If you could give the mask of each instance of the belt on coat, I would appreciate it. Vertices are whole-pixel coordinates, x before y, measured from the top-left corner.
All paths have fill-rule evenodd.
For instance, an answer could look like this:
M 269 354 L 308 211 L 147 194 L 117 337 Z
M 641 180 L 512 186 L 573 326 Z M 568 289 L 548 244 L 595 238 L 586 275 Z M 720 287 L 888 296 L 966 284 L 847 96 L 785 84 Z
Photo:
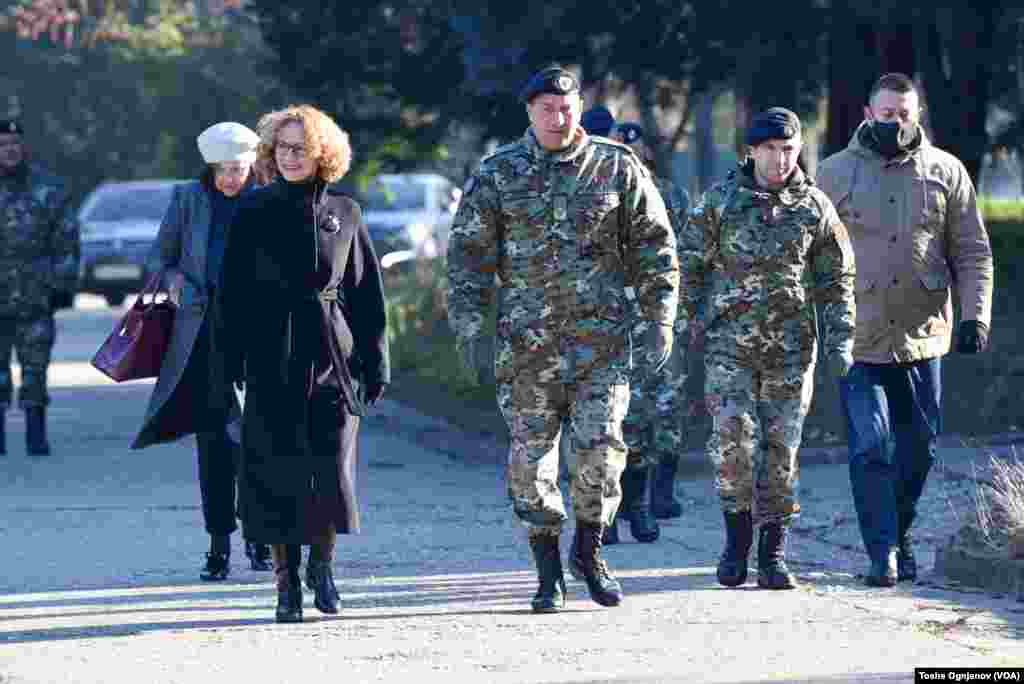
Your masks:
M 320 333 L 318 342 L 327 345 L 332 367 L 332 372 L 350 412 L 354 415 L 364 414 L 363 403 L 358 395 L 356 382 L 352 376 L 333 329 L 333 323 L 330 313 L 330 304 L 344 300 L 335 288 L 327 290 L 314 292 L 302 298 L 289 314 L 289 344 L 292 350 L 297 350 L 300 342 L 296 335 L 297 327 L 304 329 L 318 327 Z M 298 359 L 289 375 L 302 383 L 306 399 L 310 398 L 314 392 L 316 352 L 319 348 L 319 344 L 310 344 L 309 354 L 306 359 Z M 302 315 L 307 312 L 312 313 L 310 305 L 316 306 L 315 323 Z M 296 314 L 303 318 L 301 324 L 296 326 Z M 307 339 L 307 343 L 313 342 Z

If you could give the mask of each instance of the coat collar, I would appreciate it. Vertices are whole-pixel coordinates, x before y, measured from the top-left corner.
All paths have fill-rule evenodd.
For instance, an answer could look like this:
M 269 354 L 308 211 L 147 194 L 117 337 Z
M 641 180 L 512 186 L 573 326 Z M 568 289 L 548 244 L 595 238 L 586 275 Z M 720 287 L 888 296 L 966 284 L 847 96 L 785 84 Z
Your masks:
M 901 164 L 920 155 L 924 151 L 932 145 L 923 127 L 918 123 L 917 130 L 919 138 L 919 144 L 908 152 L 891 159 L 886 159 L 872 148 L 863 142 L 862 135 L 866 134 L 870 121 L 864 120 L 857 128 L 853 134 L 847 149 L 857 156 L 866 160 L 873 160 L 882 164 Z
M 528 153 L 538 161 L 550 163 L 561 162 L 571 162 L 581 155 L 586 149 L 590 141 L 590 137 L 581 126 L 577 126 L 573 139 L 569 146 L 563 150 L 551 151 L 544 149 L 537 140 L 532 127 L 527 130 L 523 137 L 524 145 Z

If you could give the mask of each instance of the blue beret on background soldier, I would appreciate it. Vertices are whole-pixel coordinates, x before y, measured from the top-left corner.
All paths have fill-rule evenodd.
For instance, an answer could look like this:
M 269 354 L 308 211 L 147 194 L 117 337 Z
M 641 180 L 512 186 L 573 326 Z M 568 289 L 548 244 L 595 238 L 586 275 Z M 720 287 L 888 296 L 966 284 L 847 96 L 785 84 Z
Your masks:
M 55 338 L 55 310 L 72 306 L 77 287 L 80 256 L 80 233 L 76 215 L 62 181 L 29 162 L 21 123 L 12 119 L 0 119 L 0 409 L 4 414 L 12 401 L 11 351 L 16 349 L 23 375 L 17 401 L 26 414 L 26 448 L 29 455 L 42 456 L 51 453 L 46 434 L 46 408 L 50 400 L 47 389 L 47 371 Z M 0 414 L 0 453 L 6 453 L 4 421 Z
M 679 456 L 685 447 L 689 409 L 685 389 L 687 379 L 686 336 L 677 330 L 672 356 L 661 372 L 647 378 L 639 377 L 631 385 L 631 399 L 629 412 L 623 424 L 623 431 L 628 450 L 627 465 L 622 477 L 623 500 L 617 517 L 629 520 L 631 534 L 639 542 L 653 542 L 659 537 L 660 531 L 656 518 L 672 518 L 682 516 L 682 505 L 674 496 L 674 485 Z M 642 126 L 632 122 L 623 122 L 615 125 L 610 134 L 611 138 L 629 146 L 648 167 L 664 202 L 678 242 L 687 219 L 689 200 L 687 192 L 671 181 L 669 173 L 659 173 L 652 148 Z M 616 524 L 610 525 L 605 537 L 605 544 L 619 543 Z M 646 322 L 641 322 L 635 332 L 642 336 Z
M 745 583 L 755 517 L 760 527 L 758 550 L 758 586 L 785 590 L 797 586 L 783 559 L 790 521 L 799 511 L 795 488 L 803 423 L 812 398 L 819 325 L 826 359 L 836 376 L 843 377 L 851 368 L 855 317 L 853 252 L 846 231 L 829 199 L 796 165 L 802 144 L 800 121 L 792 111 L 773 107 L 753 117 L 746 135 L 751 157 L 726 179 L 706 192 L 692 209 L 680 246 L 684 279 L 680 316 L 683 326 L 695 324 L 699 296 L 707 287 L 705 319 L 705 402 L 713 421 L 707 449 L 716 471 L 716 483 L 726 525 L 726 544 L 717 569 L 718 581 L 728 587 Z
M 580 124 L 588 134 L 609 137 L 616 123 L 614 118 L 610 111 L 603 105 L 597 105 L 583 112 Z
M 955 284 L 961 312 L 956 351 L 973 355 L 986 349 L 991 318 L 994 271 L 992 250 L 971 179 L 961 161 L 930 143 L 920 122 L 922 108 L 915 83 L 904 74 L 885 74 L 872 87 L 864 119 L 846 149 L 824 160 L 819 167 L 819 181 L 847 226 L 858 262 L 857 285 L 858 323 L 854 351 L 855 367 L 840 385 L 841 406 L 847 419 L 851 485 L 870 568 L 864 579 L 869 586 L 887 587 L 918 576 L 909 533 L 935 455 L 935 442 L 942 425 L 941 361 L 952 345 L 953 330 L 951 287 Z
M 572 491 L 576 524 L 569 569 L 587 584 L 592 599 L 609 607 L 622 602 L 622 590 L 600 555 L 603 529 L 611 522 L 620 502 L 620 477 L 627 457 L 621 425 L 626 413 L 633 362 L 631 331 L 639 314 L 651 324 L 640 363 L 653 373 L 668 359 L 677 307 L 679 272 L 675 237 L 662 199 L 642 162 L 626 147 L 603 138 L 589 136 L 580 125 L 582 105 L 576 77 L 557 66 L 536 73 L 520 91 L 531 125 L 520 139 L 482 160 L 467 184 L 452 227 L 448 253 L 448 318 L 468 367 L 476 366 L 486 312 L 495 298 L 496 276 L 500 279 L 495 366 L 498 403 L 509 428 L 511 441 L 507 472 L 509 494 L 515 515 L 526 525 L 540 582 L 531 606 L 537 612 L 554 612 L 564 606 L 565 592 L 558 536 L 567 517 L 558 483 L 558 443 L 563 419 L 569 416 L 578 468 Z

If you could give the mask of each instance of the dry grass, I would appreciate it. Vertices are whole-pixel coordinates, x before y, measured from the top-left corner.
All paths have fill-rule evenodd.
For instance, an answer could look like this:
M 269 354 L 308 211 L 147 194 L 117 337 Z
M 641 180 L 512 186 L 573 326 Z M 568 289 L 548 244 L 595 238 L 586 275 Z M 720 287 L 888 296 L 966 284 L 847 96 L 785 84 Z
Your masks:
M 976 508 L 978 526 L 987 545 L 995 549 L 1008 551 L 1011 557 L 1017 557 L 1022 554 L 1021 541 L 1024 536 L 1024 464 L 1014 451 L 1012 458 L 1002 459 L 994 456 L 990 457 L 988 467 L 992 477 L 988 482 L 978 479 L 974 497 Z

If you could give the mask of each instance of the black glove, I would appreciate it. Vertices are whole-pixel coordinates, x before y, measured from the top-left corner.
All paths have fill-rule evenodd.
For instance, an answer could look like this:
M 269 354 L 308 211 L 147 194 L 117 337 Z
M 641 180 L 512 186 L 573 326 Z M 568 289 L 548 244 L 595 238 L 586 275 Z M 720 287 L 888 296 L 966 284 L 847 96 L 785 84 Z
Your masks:
M 63 309 L 72 308 L 74 303 L 74 296 L 71 292 L 56 290 L 50 294 L 50 306 L 52 311 L 55 311 Z
M 956 352 L 963 354 L 974 354 L 982 352 L 987 349 L 989 338 L 989 329 L 985 324 L 975 320 L 962 321 L 959 327 Z
M 381 400 L 385 392 L 388 383 L 381 382 L 380 380 L 369 380 L 364 383 L 365 391 L 365 400 L 366 405 L 371 407 Z

